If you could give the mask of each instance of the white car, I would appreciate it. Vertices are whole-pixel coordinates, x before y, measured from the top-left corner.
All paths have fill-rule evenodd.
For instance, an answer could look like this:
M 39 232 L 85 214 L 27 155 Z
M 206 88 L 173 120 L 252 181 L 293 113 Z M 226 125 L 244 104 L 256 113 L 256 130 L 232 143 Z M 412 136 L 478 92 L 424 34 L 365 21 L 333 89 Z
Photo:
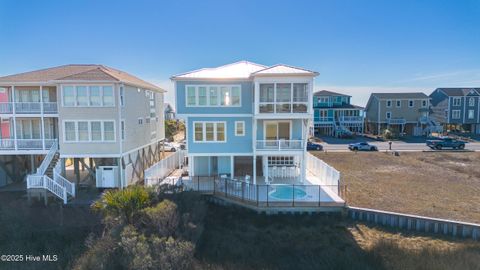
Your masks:
M 166 142 L 165 141 L 164 146 L 165 151 L 176 152 L 179 148 L 180 146 L 176 143 L 170 142 Z
M 360 143 L 355 143 L 349 144 L 349 146 L 348 148 L 353 151 L 378 151 L 378 150 L 377 146 L 369 144 L 370 143 L 364 142 L 358 142 Z

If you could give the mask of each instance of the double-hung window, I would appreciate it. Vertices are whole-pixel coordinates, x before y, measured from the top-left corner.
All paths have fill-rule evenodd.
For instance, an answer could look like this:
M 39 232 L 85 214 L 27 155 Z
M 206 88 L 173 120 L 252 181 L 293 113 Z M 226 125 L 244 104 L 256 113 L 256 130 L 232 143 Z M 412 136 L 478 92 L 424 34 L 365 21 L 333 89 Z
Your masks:
M 212 106 L 217 106 L 218 104 L 218 87 L 214 86 L 210 86 L 209 89 L 209 105 Z
M 392 106 L 392 100 L 387 100 L 386 103 L 386 107 L 388 107 L 388 108 Z
M 114 102 L 113 87 L 111 86 L 104 86 L 102 87 L 103 93 L 103 105 L 106 106 L 114 106 Z
M 197 86 L 193 85 L 187 85 L 186 88 L 186 106 L 203 106 L 218 107 L 237 106 L 241 106 L 241 87 L 238 85 L 220 85 L 216 86 L 210 85 L 201 85 Z
M 197 123 L 194 123 L 194 141 L 202 141 L 204 140 L 203 133 L 203 123 L 199 122 L 195 122 Z
M 469 111 L 468 109 L 468 119 L 474 119 L 475 117 L 474 110 L 470 109 Z
M 236 121 L 235 124 L 235 136 L 244 136 L 245 134 L 245 122 L 243 121 Z
M 194 122 L 194 142 L 226 142 L 226 126 L 225 122 Z
M 98 107 L 102 106 L 109 107 L 115 106 L 114 94 L 114 90 L 113 86 L 109 85 L 104 86 L 96 85 L 79 85 L 75 86 L 71 85 L 66 85 L 62 87 L 62 96 L 63 106 L 68 107 Z
M 452 119 L 460 119 L 460 110 L 452 110 Z
M 65 121 L 64 125 L 65 131 L 64 129 L 65 137 L 65 141 L 70 142 L 76 141 L 76 122 L 72 121 Z
M 79 121 L 77 122 L 78 128 L 78 141 L 89 141 L 89 125 L 88 121 Z
M 470 97 L 469 100 L 469 106 L 475 106 L 475 99 L 472 97 Z
M 103 121 L 99 120 L 69 120 L 64 122 L 64 142 L 110 142 L 115 141 L 115 122 L 112 120 L 107 120 Z
M 400 108 L 401 106 L 401 100 L 396 100 L 396 107 Z
M 102 141 L 102 129 L 101 124 L 103 124 L 99 121 L 92 121 L 91 123 L 90 121 L 91 133 L 91 140 L 94 141 Z
M 196 104 L 196 88 L 193 86 L 188 86 L 187 89 L 187 105 L 190 106 L 195 106 Z
M 102 104 L 101 91 L 100 86 L 91 86 L 89 87 L 90 95 L 90 106 L 101 106 Z
M 88 90 L 87 86 L 76 86 L 77 101 L 77 105 L 80 106 L 87 106 L 89 105 L 88 96 Z
M 104 140 L 105 141 L 114 141 L 115 139 L 114 122 L 112 121 L 107 121 L 103 122 Z
M 201 106 L 206 106 L 207 104 L 207 87 L 203 86 L 199 86 L 201 87 L 198 87 L 198 105 Z
M 64 86 L 63 89 L 63 105 L 66 106 L 75 106 L 75 90 L 73 86 Z
M 414 107 L 414 101 L 413 100 L 409 100 L 408 102 L 408 106 L 410 107 Z
M 454 97 L 453 100 L 453 106 L 460 106 L 461 104 L 461 98 L 459 97 Z

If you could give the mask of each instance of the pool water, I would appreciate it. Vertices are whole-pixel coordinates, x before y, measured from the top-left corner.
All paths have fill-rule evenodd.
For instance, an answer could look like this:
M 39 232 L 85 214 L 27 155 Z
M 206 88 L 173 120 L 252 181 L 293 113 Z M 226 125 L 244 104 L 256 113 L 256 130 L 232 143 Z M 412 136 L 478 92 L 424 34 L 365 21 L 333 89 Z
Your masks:
M 302 189 L 296 187 L 290 186 L 283 186 L 279 185 L 274 188 L 274 190 L 269 193 L 269 196 L 274 199 L 283 200 L 292 200 L 293 198 L 298 199 L 300 199 L 306 197 L 306 192 Z

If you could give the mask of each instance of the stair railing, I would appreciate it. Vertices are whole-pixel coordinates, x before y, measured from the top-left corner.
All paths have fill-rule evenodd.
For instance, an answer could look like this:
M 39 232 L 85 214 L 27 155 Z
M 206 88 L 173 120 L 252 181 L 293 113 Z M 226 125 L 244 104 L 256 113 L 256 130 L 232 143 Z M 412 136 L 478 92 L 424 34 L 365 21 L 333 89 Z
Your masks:
M 36 175 L 44 175 L 53 158 L 58 150 L 58 141 L 56 138 L 49 151 L 43 160 L 41 164 L 37 169 Z
M 56 182 L 46 175 L 43 175 L 43 187 L 48 190 L 55 195 L 61 199 L 62 199 L 64 204 L 67 204 L 67 200 L 68 198 L 66 188 L 62 186 Z
M 73 197 L 75 197 L 75 183 L 73 183 L 69 181 L 65 178 L 55 171 L 54 170 L 53 176 L 56 183 L 65 188 L 66 192 Z

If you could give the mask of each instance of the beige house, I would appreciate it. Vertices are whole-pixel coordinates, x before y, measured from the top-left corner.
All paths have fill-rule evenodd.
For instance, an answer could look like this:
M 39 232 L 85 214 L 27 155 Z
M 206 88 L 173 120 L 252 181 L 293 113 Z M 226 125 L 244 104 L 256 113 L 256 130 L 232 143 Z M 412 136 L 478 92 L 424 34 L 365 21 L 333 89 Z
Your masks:
M 426 94 L 419 92 L 414 92 L 410 93 L 372 93 L 365 108 L 366 118 L 366 125 L 367 131 L 376 135 L 382 134 L 383 131 L 387 129 L 398 135 L 405 135 L 418 136 L 423 135 L 428 132 L 428 128 L 432 124 L 429 118 L 429 113 L 430 99 Z
M 45 174 L 51 178 L 61 177 L 70 182 L 84 183 L 88 182 L 98 187 L 123 187 L 143 178 L 143 170 L 159 159 L 161 142 L 164 138 L 164 119 L 163 114 L 164 90 L 125 72 L 102 65 L 67 65 L 0 77 L 0 91 L 4 96 L 0 103 L 1 127 L 0 156 L 23 156 L 31 166 L 27 166 L 30 174 L 41 175 Z M 74 165 L 73 177 L 66 175 L 65 164 L 67 160 Z M 8 172 L 10 181 L 17 181 L 23 176 Z M 3 165 L 2 170 L 12 170 Z

